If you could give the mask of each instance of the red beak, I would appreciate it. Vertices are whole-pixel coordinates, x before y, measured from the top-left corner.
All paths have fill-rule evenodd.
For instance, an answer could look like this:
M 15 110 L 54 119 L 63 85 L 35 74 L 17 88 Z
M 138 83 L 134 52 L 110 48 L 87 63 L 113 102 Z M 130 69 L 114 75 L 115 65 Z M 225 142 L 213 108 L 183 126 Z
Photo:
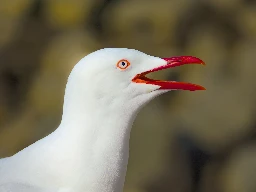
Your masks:
M 156 80 L 150 79 L 145 76 L 146 75 L 153 72 L 165 69 L 183 65 L 188 64 L 200 64 L 205 65 L 205 64 L 201 59 L 191 56 L 181 56 L 177 57 L 163 58 L 166 62 L 167 61 L 166 65 L 165 65 L 149 70 L 136 75 L 132 80 L 133 82 L 138 83 L 142 83 L 156 85 L 160 86 L 159 90 L 160 89 L 165 90 L 187 90 L 192 91 L 201 90 L 205 90 L 205 88 L 199 85 L 189 83 L 172 81 L 166 81 Z

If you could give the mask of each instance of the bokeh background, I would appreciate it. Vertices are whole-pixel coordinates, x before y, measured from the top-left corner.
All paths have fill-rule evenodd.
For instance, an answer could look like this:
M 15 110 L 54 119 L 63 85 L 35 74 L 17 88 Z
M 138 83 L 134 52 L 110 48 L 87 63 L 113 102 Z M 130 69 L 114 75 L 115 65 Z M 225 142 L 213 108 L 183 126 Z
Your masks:
M 149 54 L 161 57 L 179 55 L 193 55 L 201 58 L 207 63 L 207 67 L 187 66 L 155 73 L 155 78 L 187 81 L 203 85 L 208 90 L 198 92 L 174 91 L 156 99 L 141 111 L 136 120 L 131 136 L 129 163 L 125 186 L 125 192 L 252 192 L 256 192 L 256 77 L 256 0 L 110 0 L 0 0 L 0 157 L 9 156 L 50 133 L 58 126 L 61 117 L 64 91 L 67 78 L 73 66 L 88 53 L 104 47 L 123 47 L 134 48 Z

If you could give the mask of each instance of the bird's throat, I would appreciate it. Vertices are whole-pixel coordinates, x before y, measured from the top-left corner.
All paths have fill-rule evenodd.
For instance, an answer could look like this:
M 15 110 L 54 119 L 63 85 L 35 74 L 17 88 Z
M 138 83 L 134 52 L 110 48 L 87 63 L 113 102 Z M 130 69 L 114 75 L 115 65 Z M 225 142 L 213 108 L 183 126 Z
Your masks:
M 70 154 L 69 161 L 74 161 L 70 165 L 74 166 L 75 164 L 78 173 L 85 173 L 77 177 L 78 186 L 86 186 L 88 190 L 88 185 L 92 189 L 88 191 L 107 191 L 121 191 L 124 183 L 129 155 L 129 141 L 131 128 L 136 115 L 136 113 L 128 113 L 124 110 L 113 111 L 113 108 L 106 107 L 103 109 L 95 110 L 92 112 L 78 114 L 70 119 L 65 119 L 65 123 L 62 123 L 59 129 L 63 138 L 62 140 L 67 152 L 68 148 Z
M 64 101 L 64 105 L 62 121 L 60 127 L 55 131 L 59 132 L 57 135 L 61 137 L 58 146 L 64 150 L 57 150 L 63 152 L 63 156 L 58 158 L 63 162 L 59 169 L 68 173 L 63 174 L 63 176 L 73 174 L 73 180 L 71 184 L 81 191 L 106 192 L 118 192 L 122 190 L 124 184 L 129 154 L 129 143 L 130 133 L 133 122 L 140 107 L 137 103 L 124 106 L 124 102 L 118 98 L 99 98 L 89 92 L 81 92 L 75 83 L 73 83 L 71 78 L 71 82 L 68 83 Z M 64 178 L 63 182 L 70 182 L 68 178 Z

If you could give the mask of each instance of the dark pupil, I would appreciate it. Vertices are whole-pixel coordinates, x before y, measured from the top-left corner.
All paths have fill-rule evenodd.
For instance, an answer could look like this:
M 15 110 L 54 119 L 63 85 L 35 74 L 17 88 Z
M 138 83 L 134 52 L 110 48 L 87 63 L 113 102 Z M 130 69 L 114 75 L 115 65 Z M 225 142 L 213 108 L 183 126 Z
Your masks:
M 127 64 L 124 62 L 122 62 L 122 66 L 125 66 Z

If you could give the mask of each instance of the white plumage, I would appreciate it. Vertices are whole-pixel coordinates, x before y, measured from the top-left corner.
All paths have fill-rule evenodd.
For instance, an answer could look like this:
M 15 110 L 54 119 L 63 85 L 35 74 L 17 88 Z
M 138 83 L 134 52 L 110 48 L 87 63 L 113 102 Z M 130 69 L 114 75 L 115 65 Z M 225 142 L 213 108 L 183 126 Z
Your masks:
M 167 83 L 155 82 L 149 79 L 145 79 L 143 72 L 152 72 L 158 70 L 162 67 L 169 68 L 172 64 L 177 65 L 177 61 L 181 64 L 187 64 L 187 62 L 171 58 L 169 60 L 151 56 L 145 54 L 136 50 L 122 48 L 114 49 L 109 48 L 100 50 L 90 54 L 79 61 L 70 74 L 66 88 L 64 103 L 62 120 L 58 128 L 53 133 L 24 149 L 13 156 L 6 158 L 0 160 L 0 192 L 120 192 L 123 188 L 128 160 L 129 152 L 129 140 L 132 124 L 139 110 L 148 102 L 155 97 L 171 89 L 172 82 Z M 180 83 L 180 89 L 197 90 L 202 89 L 202 87 L 191 84 Z M 201 60 L 193 58 L 192 63 L 200 63 Z M 178 83 L 174 83 L 177 89 L 177 87 Z

